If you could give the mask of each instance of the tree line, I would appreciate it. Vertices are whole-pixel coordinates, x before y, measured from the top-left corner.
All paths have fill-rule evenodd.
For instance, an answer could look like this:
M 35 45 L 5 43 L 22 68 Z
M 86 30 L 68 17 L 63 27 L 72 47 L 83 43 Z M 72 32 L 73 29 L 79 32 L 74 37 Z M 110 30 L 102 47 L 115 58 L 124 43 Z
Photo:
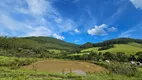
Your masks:
M 110 52 L 100 53 L 102 52 L 91 52 L 88 54 L 80 55 L 68 56 L 68 60 L 70 57 L 70 59 L 75 60 L 84 60 L 99 61 L 103 61 L 108 60 L 113 61 L 126 62 L 133 61 L 137 61 L 142 63 L 142 52 L 137 52 L 137 53 L 133 55 L 129 55 L 123 52 L 119 52 L 115 54 Z

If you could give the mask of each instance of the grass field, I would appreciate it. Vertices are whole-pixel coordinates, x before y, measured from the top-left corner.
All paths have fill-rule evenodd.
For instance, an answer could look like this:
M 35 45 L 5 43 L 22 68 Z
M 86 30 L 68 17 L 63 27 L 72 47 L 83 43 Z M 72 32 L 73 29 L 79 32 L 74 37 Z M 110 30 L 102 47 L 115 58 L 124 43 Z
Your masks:
M 4 68 L 0 67 L 0 80 L 84 80 L 82 79 L 83 77 L 84 76 L 79 76 L 72 74 L 61 74 L 51 73 L 39 71 L 31 70 L 21 69 L 17 69 L 13 70 L 5 67 Z
M 141 47 L 142 49 L 142 44 L 131 42 L 133 43 L 129 43 L 127 44 L 133 46 L 137 47 Z
M 138 74 L 135 75 L 137 76 L 129 76 L 121 75 L 110 73 L 102 72 L 104 73 L 98 73 L 90 74 L 84 79 L 87 80 L 142 80 L 142 73 Z
M 115 47 L 107 50 L 98 51 L 98 48 L 100 47 L 88 48 L 90 49 L 85 49 L 81 51 L 82 53 L 91 51 L 96 52 L 103 52 L 101 53 L 109 52 L 114 53 L 121 52 L 125 52 L 127 54 L 134 54 L 139 51 L 142 51 L 141 45 L 136 43 L 131 43 L 127 44 L 116 44 L 113 46 Z
M 75 56 L 77 55 L 82 56 L 80 55 L 91 54 L 89 52 L 82 52 L 82 53 L 70 54 L 68 55 L 71 56 Z
M 5 67 L 11 67 L 16 68 L 21 66 L 28 65 L 41 59 L 33 58 L 22 58 L 12 57 L 8 57 L 0 56 L 0 67 L 4 66 Z
M 58 74 L 45 72 L 37 71 L 20 69 L 16 70 L 12 70 L 7 68 L 0 68 L 0 80 L 141 80 L 142 78 L 142 74 L 139 74 L 135 76 L 130 77 L 132 76 L 119 75 L 111 73 L 104 72 L 100 72 L 92 73 L 87 74 L 87 76 L 78 76 L 74 74 Z
M 61 50 L 52 49 L 48 49 L 49 52 L 54 52 L 56 54 L 61 53 Z
M 54 54 L 58 54 L 63 52 L 67 52 L 64 50 L 52 49 L 48 49 L 48 51 L 52 53 L 53 51 Z

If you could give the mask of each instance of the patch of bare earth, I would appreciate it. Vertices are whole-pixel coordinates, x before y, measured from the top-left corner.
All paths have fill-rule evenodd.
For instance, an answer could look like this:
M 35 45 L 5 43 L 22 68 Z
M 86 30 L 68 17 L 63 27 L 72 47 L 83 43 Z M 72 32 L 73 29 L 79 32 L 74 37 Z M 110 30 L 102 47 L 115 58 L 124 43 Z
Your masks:
M 29 69 L 33 69 L 42 71 L 53 72 L 68 72 L 77 71 L 90 72 L 94 72 L 103 71 L 106 69 L 102 67 L 91 63 L 81 61 L 77 61 L 63 60 L 42 60 L 44 61 L 40 61 L 27 66 L 25 68 Z

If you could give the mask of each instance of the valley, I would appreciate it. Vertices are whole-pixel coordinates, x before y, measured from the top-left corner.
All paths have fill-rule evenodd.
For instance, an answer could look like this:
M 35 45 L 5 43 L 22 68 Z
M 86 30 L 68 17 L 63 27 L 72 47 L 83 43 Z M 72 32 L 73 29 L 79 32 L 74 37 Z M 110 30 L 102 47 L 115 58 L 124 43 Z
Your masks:
M 138 39 L 126 38 L 120 38 L 106 41 L 99 43 L 87 43 L 82 45 L 78 45 L 62 41 L 54 38 L 46 37 L 24 37 L 20 38 L 12 37 L 0 37 L 0 80 L 26 80 L 24 79 L 31 80 L 95 80 L 111 80 L 109 79 L 118 80 L 123 80 L 125 77 L 125 80 L 141 80 L 142 78 L 142 64 L 141 66 L 142 60 L 142 50 L 141 43 L 142 45 L 142 40 Z

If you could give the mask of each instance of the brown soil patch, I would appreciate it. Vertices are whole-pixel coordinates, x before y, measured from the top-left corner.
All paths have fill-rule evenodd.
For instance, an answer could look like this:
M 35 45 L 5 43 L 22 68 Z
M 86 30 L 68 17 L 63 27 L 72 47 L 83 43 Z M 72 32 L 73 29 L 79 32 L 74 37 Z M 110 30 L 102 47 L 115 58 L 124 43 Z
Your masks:
M 86 72 L 93 72 L 104 71 L 105 69 L 104 68 L 94 64 L 86 62 L 81 61 L 77 61 L 63 60 L 43 60 L 45 61 L 40 61 L 25 67 L 27 69 L 33 69 L 42 71 L 53 72 L 64 72 L 62 71 L 67 72 L 77 70 L 83 71 Z

